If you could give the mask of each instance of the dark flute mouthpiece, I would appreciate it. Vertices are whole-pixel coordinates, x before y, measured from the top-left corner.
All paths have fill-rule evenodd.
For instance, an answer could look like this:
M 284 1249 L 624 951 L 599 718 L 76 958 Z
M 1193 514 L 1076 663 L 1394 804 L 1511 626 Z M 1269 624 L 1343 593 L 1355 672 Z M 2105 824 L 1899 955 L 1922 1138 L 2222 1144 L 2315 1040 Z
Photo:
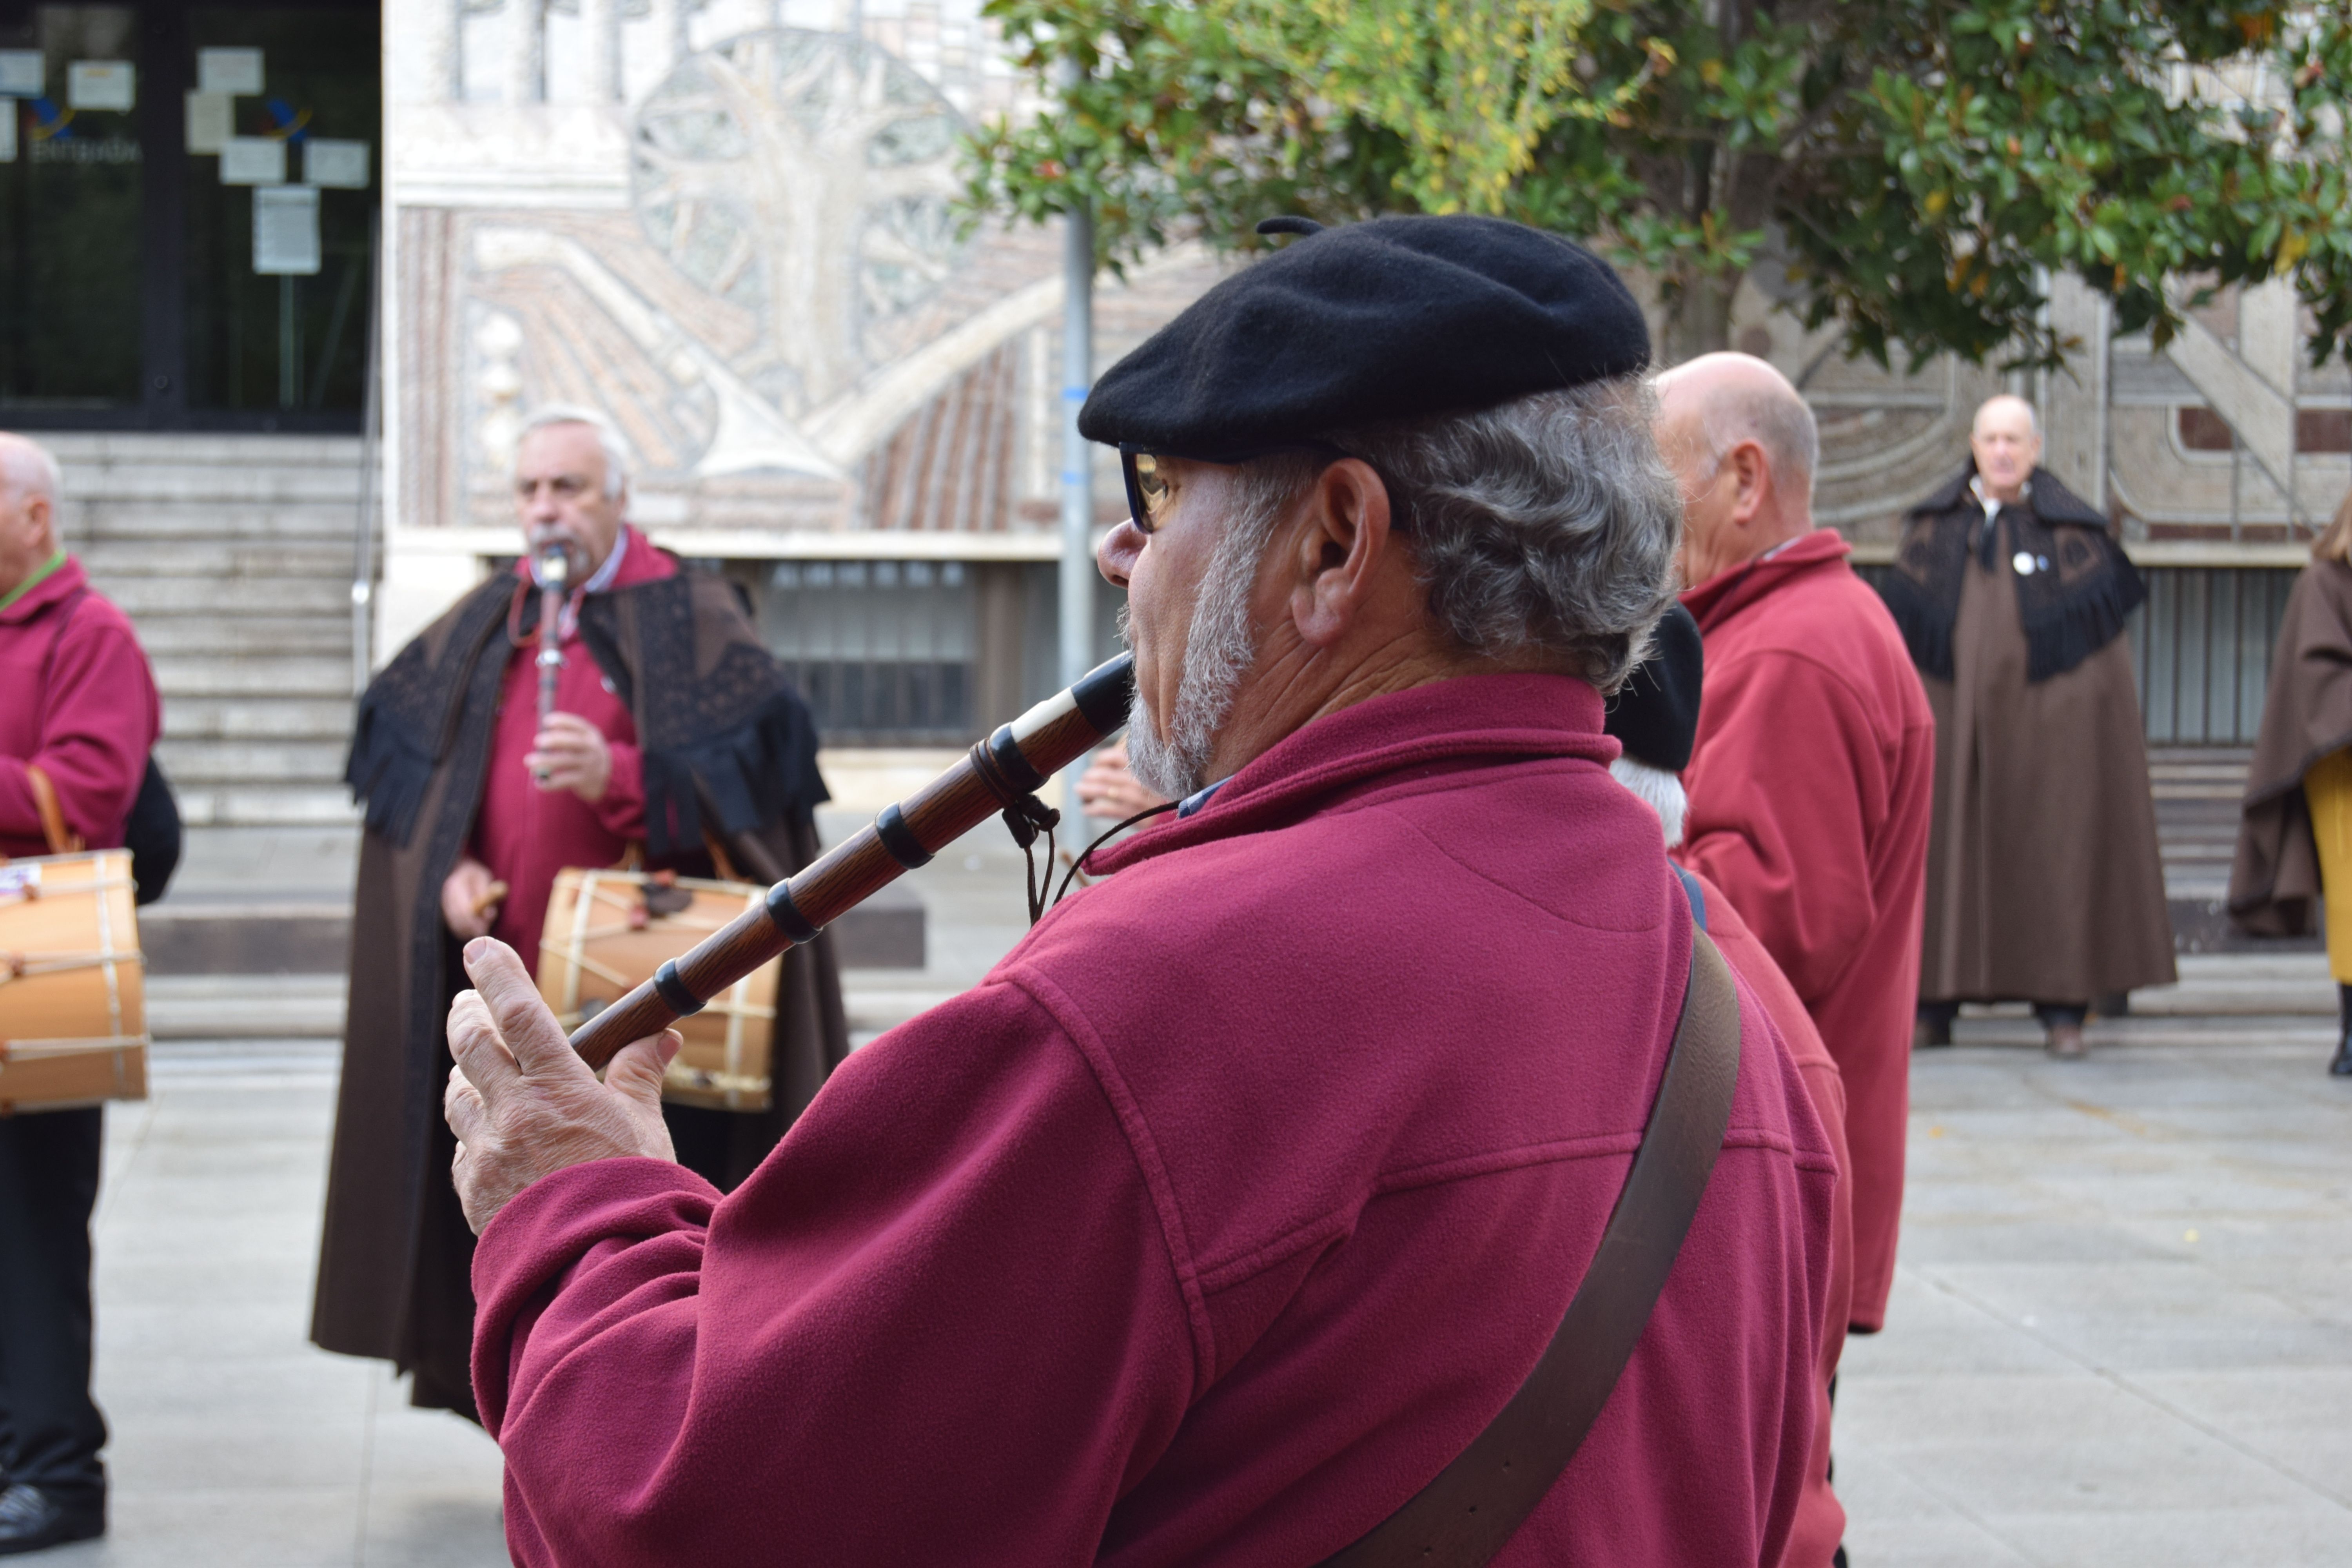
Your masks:
M 622 1047 L 691 1016 L 749 973 L 797 943 L 803 943 L 908 870 L 917 868 L 1125 727 L 1133 690 L 1133 657 L 1124 652 L 976 744 L 961 761 L 793 877 L 772 886 L 762 907 L 738 917 L 573 1032 L 570 1043 L 591 1066 L 601 1069 Z

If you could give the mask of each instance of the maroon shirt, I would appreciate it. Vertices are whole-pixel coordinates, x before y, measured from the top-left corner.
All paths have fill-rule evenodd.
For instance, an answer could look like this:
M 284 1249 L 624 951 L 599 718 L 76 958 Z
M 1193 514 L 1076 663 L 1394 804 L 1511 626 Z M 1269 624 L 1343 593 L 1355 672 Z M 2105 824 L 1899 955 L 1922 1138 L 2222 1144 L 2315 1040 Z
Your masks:
M 92 848 L 119 847 L 161 724 L 160 703 L 152 672 L 127 616 L 92 589 L 78 559 L 71 559 L 0 614 L 0 857 L 40 857 L 50 853 L 25 764 L 38 764 L 53 784 L 66 825 Z
M 1848 544 L 1826 527 L 1800 538 L 1772 556 L 1732 568 L 1682 595 L 1701 628 L 1706 661 L 1696 746 L 1683 777 L 1689 804 L 1681 859 L 1721 887 L 1803 999 L 1842 1074 L 1848 1110 L 1855 1251 L 1851 1321 L 1864 1332 L 1881 1327 L 1896 1255 L 1907 1119 L 1907 1076 L 1920 971 L 1927 847 L 1933 791 L 1935 723 L 1917 674 L 1885 603 L 1847 564 Z
M 534 972 L 552 883 L 562 868 L 611 867 L 622 858 L 629 843 L 645 837 L 642 755 L 630 711 L 615 694 L 575 626 L 562 644 L 566 661 L 558 679 L 556 710 L 586 718 L 605 737 L 612 753 L 612 773 L 604 794 L 593 804 L 568 790 L 541 789 L 524 762 L 538 731 L 538 639 L 534 635 L 509 654 L 471 853 L 509 887 L 491 933 L 516 950 Z M 676 563 L 626 525 L 615 549 L 625 552 L 611 587 L 625 587 L 675 575 Z M 521 584 L 530 584 L 528 563 L 519 563 L 515 572 Z
M 1528 675 L 1466 678 L 1373 700 L 1310 723 L 1233 778 L 1204 808 L 1103 857 L 1118 871 L 1052 911 L 977 988 L 874 1041 L 836 1071 L 763 1166 L 727 1197 L 677 1165 L 635 1158 L 572 1166 L 528 1188 L 487 1228 L 475 1256 L 477 1398 L 506 1457 L 509 1541 L 519 1563 L 1313 1563 L 1364 1533 L 1447 1464 L 1504 1405 L 1542 1352 L 1592 1255 L 1645 1126 L 1686 983 L 1692 917 L 1649 810 L 1612 779 L 1598 695 L 1570 679 Z M 1746 985 L 1735 1110 L 1709 1188 L 1643 1341 L 1580 1453 L 1499 1563 L 1776 1563 L 1806 1470 L 1836 1163 L 1786 1047 Z

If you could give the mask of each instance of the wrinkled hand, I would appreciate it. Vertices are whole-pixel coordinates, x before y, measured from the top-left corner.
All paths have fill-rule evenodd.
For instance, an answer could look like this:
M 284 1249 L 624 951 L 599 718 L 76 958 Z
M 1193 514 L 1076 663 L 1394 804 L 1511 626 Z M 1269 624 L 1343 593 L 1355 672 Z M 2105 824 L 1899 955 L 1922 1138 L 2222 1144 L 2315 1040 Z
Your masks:
M 487 865 L 468 856 L 462 858 L 445 880 L 441 894 L 441 907 L 446 927 L 460 939 L 467 941 L 488 934 L 499 908 L 495 900 L 485 901 L 496 879 Z
M 1164 799 L 1142 786 L 1130 771 L 1124 741 L 1102 750 L 1078 781 L 1076 789 L 1081 806 L 1089 816 L 1112 820 L 1121 820 L 1165 803 Z
M 569 791 L 592 803 L 601 799 L 610 782 L 613 765 L 611 750 L 605 737 L 587 720 L 578 715 L 558 712 L 548 716 L 534 737 L 533 747 L 524 759 L 541 790 Z
M 501 942 L 483 938 L 467 945 L 464 963 L 477 988 L 459 994 L 449 1016 L 446 1037 L 456 1063 L 445 1096 L 445 1116 L 459 1142 L 452 1173 L 467 1221 L 478 1236 L 508 1202 L 532 1183 L 567 1166 L 608 1158 L 639 1156 L 673 1161 L 675 1152 L 661 1112 L 660 1089 L 665 1068 L 682 1043 L 675 1030 L 631 1043 L 613 1058 L 602 1083 L 576 1053 L 512 950 Z

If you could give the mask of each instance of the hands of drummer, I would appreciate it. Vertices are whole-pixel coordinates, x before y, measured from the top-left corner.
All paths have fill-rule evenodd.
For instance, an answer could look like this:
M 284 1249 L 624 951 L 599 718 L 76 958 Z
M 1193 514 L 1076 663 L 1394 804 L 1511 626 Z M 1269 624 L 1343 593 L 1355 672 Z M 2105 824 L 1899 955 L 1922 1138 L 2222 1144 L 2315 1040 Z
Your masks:
M 1122 741 L 1097 752 L 1095 761 L 1081 776 L 1076 788 L 1082 807 L 1089 816 L 1118 821 L 1165 803 L 1163 798 L 1143 787 L 1130 772 L 1126 746 Z
M 557 711 L 545 720 L 534 738 L 533 748 L 523 760 L 542 790 L 567 790 L 592 803 L 602 798 L 610 782 L 613 765 L 611 750 L 605 737 L 586 718 Z
M 535 1181 L 572 1165 L 609 1158 L 639 1156 L 674 1162 L 676 1153 L 661 1112 L 660 1089 L 665 1068 L 682 1043 L 676 1030 L 633 1042 L 612 1058 L 602 1082 L 575 1051 L 512 949 L 485 938 L 467 944 L 464 962 L 476 988 L 458 994 L 447 1021 L 447 1039 L 455 1063 L 445 1096 L 445 1115 L 458 1142 L 452 1174 L 466 1216 L 478 1236 L 507 1203 Z
M 444 882 L 441 893 L 441 907 L 446 927 L 461 940 L 469 940 L 487 935 L 495 921 L 499 902 L 488 898 L 495 878 L 487 866 L 470 857 L 463 857 Z

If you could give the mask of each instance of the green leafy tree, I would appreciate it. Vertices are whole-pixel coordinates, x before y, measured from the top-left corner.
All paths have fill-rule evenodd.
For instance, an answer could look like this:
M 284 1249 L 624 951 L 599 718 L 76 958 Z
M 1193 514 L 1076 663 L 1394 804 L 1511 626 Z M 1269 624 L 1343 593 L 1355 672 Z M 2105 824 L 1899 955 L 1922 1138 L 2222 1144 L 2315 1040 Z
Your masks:
M 1037 220 L 1087 202 L 1105 263 L 1115 266 L 1180 237 L 1246 249 L 1255 219 L 1281 211 L 1341 222 L 1388 212 L 1494 212 L 1591 239 L 1656 279 L 1667 311 L 1667 358 L 1726 346 L 1733 293 L 1759 259 L 1784 268 L 1810 325 L 1839 324 L 1849 351 L 1920 362 L 1942 352 L 2054 366 L 2067 347 L 2039 317 L 2047 275 L 2070 269 L 2115 300 L 2119 328 L 2168 338 L 2199 289 L 2288 276 L 2315 317 L 2315 357 L 2346 351 L 2352 333 L 2352 206 L 2347 206 L 2345 125 L 2352 94 L 2352 21 L 2346 5 L 2147 0 L 1678 0 L 1651 5 L 1599 0 L 990 0 L 986 9 L 1050 102 L 1041 117 L 986 126 L 969 145 L 967 203 Z

